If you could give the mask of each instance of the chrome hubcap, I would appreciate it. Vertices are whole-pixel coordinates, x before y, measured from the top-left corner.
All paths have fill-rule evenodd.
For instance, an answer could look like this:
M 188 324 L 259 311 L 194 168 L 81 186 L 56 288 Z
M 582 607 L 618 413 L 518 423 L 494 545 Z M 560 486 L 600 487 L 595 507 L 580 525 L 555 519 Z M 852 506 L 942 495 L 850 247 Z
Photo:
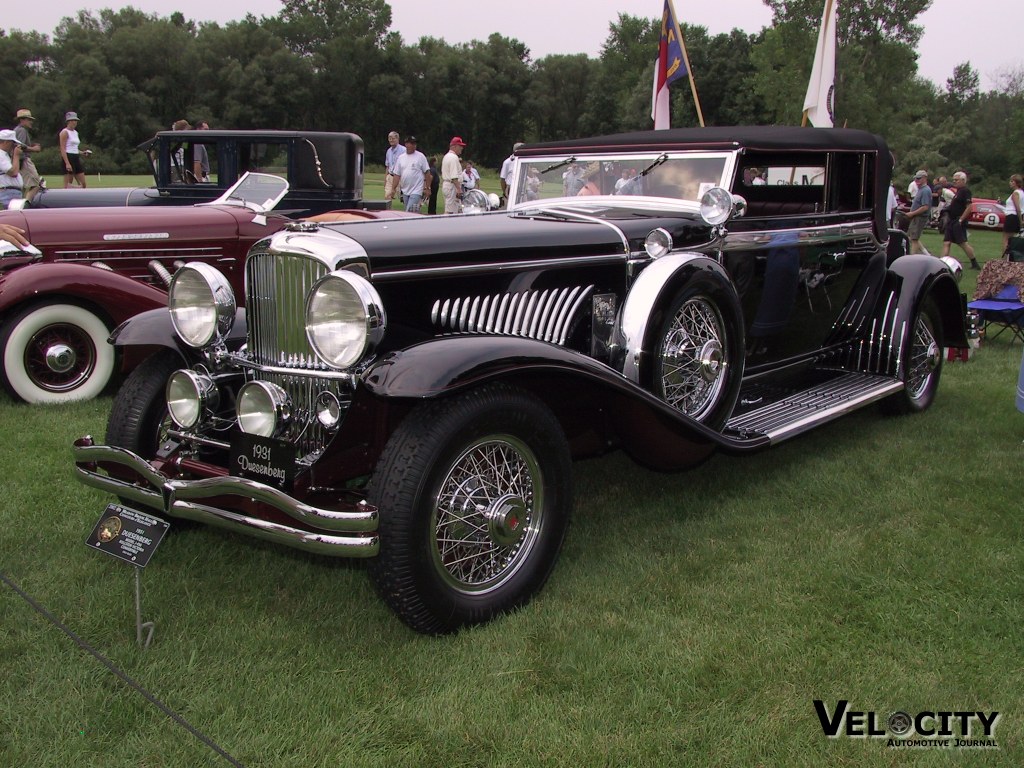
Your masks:
M 506 494 L 492 502 L 486 509 L 482 510 L 482 514 L 487 523 L 488 534 L 498 546 L 509 547 L 517 543 L 523 534 L 528 513 L 527 505 L 524 499 L 513 494 Z
M 45 359 L 47 367 L 55 373 L 65 373 L 73 369 L 77 362 L 77 357 L 75 352 L 69 345 L 62 343 L 54 343 L 45 350 Z

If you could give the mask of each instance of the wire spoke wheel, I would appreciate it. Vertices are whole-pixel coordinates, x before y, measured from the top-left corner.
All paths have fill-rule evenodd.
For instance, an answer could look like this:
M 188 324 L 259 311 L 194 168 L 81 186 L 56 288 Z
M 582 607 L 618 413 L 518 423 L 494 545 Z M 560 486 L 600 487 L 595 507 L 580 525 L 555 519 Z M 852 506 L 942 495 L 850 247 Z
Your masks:
M 941 348 L 937 341 L 928 321 L 927 315 L 919 312 L 914 326 L 909 353 L 906 359 L 907 366 L 905 384 L 908 397 L 914 400 L 920 399 L 927 391 L 941 360 Z
M 662 339 L 659 352 L 659 374 L 657 384 L 661 397 L 668 403 L 682 412 L 698 420 L 703 419 L 718 401 L 723 389 L 726 377 L 725 353 L 725 327 L 721 314 L 713 303 L 703 296 L 696 296 L 683 302 L 675 312 Z
M 382 597 L 411 628 L 431 634 L 452 632 L 522 606 L 541 588 L 555 564 L 567 529 L 572 502 L 571 453 L 559 421 L 544 403 L 531 394 L 505 384 L 491 384 L 448 398 L 423 403 L 405 418 L 388 440 L 367 491 L 367 500 L 379 509 L 380 553 L 368 563 L 368 571 Z
M 455 590 L 474 594 L 484 593 L 505 583 L 529 556 L 541 529 L 544 513 L 544 498 L 537 458 L 527 445 L 510 435 L 487 437 L 471 445 L 455 461 L 442 482 L 431 522 L 435 537 L 434 562 L 442 578 Z

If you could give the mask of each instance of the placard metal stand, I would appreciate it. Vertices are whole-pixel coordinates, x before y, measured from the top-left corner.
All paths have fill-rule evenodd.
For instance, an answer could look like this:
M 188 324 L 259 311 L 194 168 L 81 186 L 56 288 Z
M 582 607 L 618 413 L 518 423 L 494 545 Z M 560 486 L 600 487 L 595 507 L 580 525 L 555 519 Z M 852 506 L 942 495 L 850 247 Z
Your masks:
M 133 565 L 135 589 L 136 640 L 140 647 L 147 650 L 152 641 L 155 629 L 155 622 L 142 620 L 141 589 L 141 571 L 148 563 L 169 527 L 168 522 L 148 514 L 117 504 L 109 504 L 99 519 L 85 543 L 92 548 Z

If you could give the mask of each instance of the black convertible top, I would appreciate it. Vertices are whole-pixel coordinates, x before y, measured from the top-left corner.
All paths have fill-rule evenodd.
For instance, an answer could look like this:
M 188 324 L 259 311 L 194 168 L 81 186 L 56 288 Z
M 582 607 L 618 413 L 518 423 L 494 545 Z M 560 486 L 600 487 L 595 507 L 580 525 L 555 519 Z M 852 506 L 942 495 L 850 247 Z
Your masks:
M 802 151 L 845 150 L 876 151 L 888 157 L 888 147 L 881 137 L 862 130 L 839 128 L 818 128 L 787 126 L 733 126 L 727 127 L 687 128 L 633 132 L 579 139 L 540 143 L 526 144 L 515 151 L 518 156 L 526 157 L 549 154 L 561 151 L 617 151 L 653 149 L 674 150 L 729 150 L 742 148 L 772 151 Z

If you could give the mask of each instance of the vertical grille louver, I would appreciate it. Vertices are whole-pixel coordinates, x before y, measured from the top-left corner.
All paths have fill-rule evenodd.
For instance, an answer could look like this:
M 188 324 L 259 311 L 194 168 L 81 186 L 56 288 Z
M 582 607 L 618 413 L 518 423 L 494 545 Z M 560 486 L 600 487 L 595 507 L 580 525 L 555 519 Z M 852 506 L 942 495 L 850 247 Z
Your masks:
M 348 400 L 338 381 L 315 376 L 314 371 L 323 369 L 308 342 L 305 332 L 305 302 L 311 286 L 328 272 L 327 266 L 315 259 L 285 254 L 251 253 L 246 264 L 246 308 L 249 357 L 256 365 L 295 369 L 295 374 L 265 371 L 254 373 L 255 378 L 277 384 L 287 392 L 293 409 L 291 425 L 285 438 L 296 445 L 300 457 L 322 450 L 330 436 L 316 419 L 314 406 L 319 392 L 332 391 L 342 403 Z
M 310 289 L 315 282 L 329 272 L 327 266 L 315 259 L 285 254 L 251 253 L 246 264 L 246 304 L 249 352 L 254 362 L 258 364 L 302 369 L 320 367 L 305 334 L 305 301 Z
M 594 285 L 545 290 L 439 300 L 434 302 L 431 319 L 436 329 L 444 333 L 487 333 L 522 336 L 564 345 L 571 327 L 571 320 L 593 291 Z

